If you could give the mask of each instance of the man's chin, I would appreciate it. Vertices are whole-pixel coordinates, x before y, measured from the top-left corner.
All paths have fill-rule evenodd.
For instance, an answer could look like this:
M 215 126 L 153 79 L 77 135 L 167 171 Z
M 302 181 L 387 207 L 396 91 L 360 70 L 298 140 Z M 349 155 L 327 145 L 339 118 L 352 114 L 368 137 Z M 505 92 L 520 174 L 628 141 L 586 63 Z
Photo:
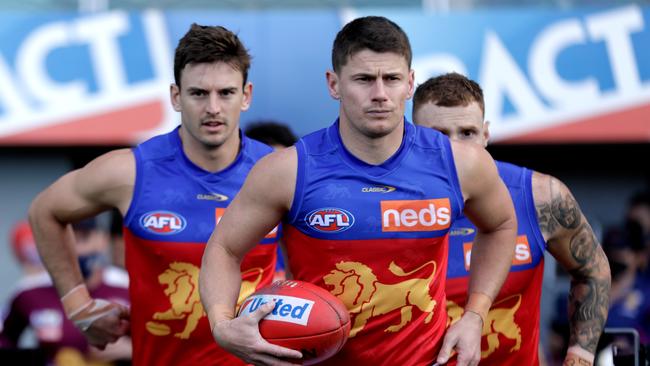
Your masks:
M 394 123 L 387 120 L 382 120 L 380 121 L 370 121 L 367 126 L 365 133 L 368 137 L 375 138 L 379 138 L 384 137 L 392 133 L 396 129 L 399 124 Z

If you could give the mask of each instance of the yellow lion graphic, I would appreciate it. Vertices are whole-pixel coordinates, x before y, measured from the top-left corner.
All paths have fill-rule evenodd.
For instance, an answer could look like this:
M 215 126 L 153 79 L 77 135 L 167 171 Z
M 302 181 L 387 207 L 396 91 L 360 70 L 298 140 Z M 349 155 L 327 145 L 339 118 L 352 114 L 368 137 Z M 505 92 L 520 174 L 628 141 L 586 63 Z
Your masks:
M 174 334 L 174 336 L 183 339 L 188 339 L 197 326 L 199 321 L 205 314 L 199 295 L 199 268 L 191 263 L 179 262 L 172 262 L 166 270 L 158 276 L 158 282 L 165 287 L 164 293 L 169 299 L 171 306 L 167 311 L 153 313 L 153 319 L 158 321 L 185 320 L 184 330 Z M 244 277 L 252 273 L 258 272 L 256 278 L 252 281 L 242 281 L 238 302 L 239 305 L 243 299 L 254 292 L 262 277 L 263 270 L 259 268 L 253 268 L 241 273 Z M 151 334 L 162 336 L 170 334 L 171 329 L 167 324 L 150 321 L 145 324 L 147 329 Z
M 342 262 L 336 263 L 336 268 L 324 277 L 324 282 L 334 288 L 331 292 L 345 304 L 351 314 L 356 315 L 349 337 L 353 337 L 362 329 L 371 317 L 382 315 L 397 310 L 401 311 L 401 320 L 399 324 L 389 326 L 384 331 L 389 332 L 396 332 L 403 328 L 412 318 L 413 305 L 428 315 L 425 319 L 425 324 L 431 321 L 436 303 L 429 294 L 430 286 L 436 271 L 436 261 L 427 262 L 421 266 L 409 272 L 405 273 L 403 269 L 392 261 L 389 266 L 389 270 L 394 274 L 401 277 L 409 276 L 428 265 L 432 265 L 432 271 L 430 276 L 426 278 L 411 278 L 395 284 L 381 284 L 370 268 L 364 264 L 357 262 Z
M 510 352 L 518 351 L 521 346 L 521 330 L 515 321 L 514 316 L 521 304 L 521 294 L 516 294 L 501 300 L 493 304 L 492 307 L 488 313 L 487 318 L 482 330 L 482 337 L 486 337 L 487 349 L 481 349 L 481 358 L 486 358 L 499 348 L 500 344 L 499 337 L 499 333 L 506 338 L 515 341 L 515 345 L 510 350 Z M 464 310 L 452 301 L 447 301 L 448 326 L 460 320 Z M 515 298 L 517 299 L 516 303 L 511 307 L 503 307 L 503 304 L 508 302 Z

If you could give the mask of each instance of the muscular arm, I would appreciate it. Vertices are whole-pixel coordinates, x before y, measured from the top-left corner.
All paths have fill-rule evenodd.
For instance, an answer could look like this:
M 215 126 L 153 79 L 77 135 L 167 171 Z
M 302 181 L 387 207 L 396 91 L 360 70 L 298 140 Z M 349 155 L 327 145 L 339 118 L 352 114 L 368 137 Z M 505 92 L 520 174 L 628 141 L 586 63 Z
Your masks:
M 477 234 L 472 248 L 471 259 L 469 292 L 464 314 L 459 321 L 453 324 L 446 333 L 437 362 L 443 365 L 447 362 L 454 347 L 458 352 L 458 366 L 476 365 L 480 359 L 481 343 L 481 331 L 492 302 L 498 293 L 508 273 L 514 253 L 516 234 L 516 218 L 512 202 L 507 189 L 499 177 L 493 160 L 481 146 L 462 142 L 452 142 L 453 155 L 465 203 L 465 214 L 473 222 L 477 229 Z
M 474 224 L 477 228 L 477 234 L 472 248 L 469 293 L 468 304 L 472 299 L 473 294 L 480 293 L 488 296 L 491 301 L 496 297 L 510 268 L 516 240 L 516 218 L 511 198 L 507 189 L 500 178 L 493 160 L 485 150 L 477 146 L 461 143 L 454 143 L 454 156 L 465 202 L 465 214 Z M 487 309 L 480 309 L 486 313 Z
M 132 195 L 135 176 L 135 164 L 132 152 L 128 150 L 118 150 L 106 154 L 94 160 L 83 168 L 66 174 L 38 195 L 33 201 L 29 211 L 29 216 L 39 253 L 45 266 L 49 272 L 60 295 L 66 294 L 73 288 L 83 282 L 77 262 L 74 244 L 74 236 L 69 224 L 95 215 L 111 207 L 117 207 L 124 213 L 128 207 Z
M 125 213 L 131 200 L 135 178 L 135 164 L 133 155 L 130 150 L 118 150 L 106 154 L 96 159 L 81 169 L 68 173 L 38 195 L 33 201 L 29 211 L 29 216 L 39 253 L 60 295 L 65 313 L 86 336 L 90 344 L 102 349 L 127 333 L 129 326 L 127 308 L 119 304 L 103 300 L 92 299 L 81 277 L 75 249 L 74 235 L 69 224 L 92 216 L 111 207 L 117 207 Z
M 256 319 L 234 318 L 234 311 L 240 288 L 240 264 L 245 254 L 257 244 L 281 219 L 291 206 L 295 186 L 297 161 L 297 156 L 294 147 L 272 153 L 259 161 L 250 172 L 242 188 L 228 208 L 209 240 L 204 253 L 199 279 L 201 299 L 208 316 L 213 334 L 220 345 L 249 363 L 268 362 L 269 357 L 299 357 L 300 353 L 263 342 L 259 333 L 257 323 L 266 313 L 256 314 Z M 261 307 L 268 313 L 273 307 Z M 278 365 L 290 364 L 276 360 Z
M 533 193 L 539 226 L 547 243 L 547 249 L 571 276 L 571 284 L 569 296 L 570 347 L 577 346 L 594 354 L 608 314 L 611 279 L 608 261 L 591 228 L 570 191 L 562 182 L 553 177 L 535 172 L 533 176 Z

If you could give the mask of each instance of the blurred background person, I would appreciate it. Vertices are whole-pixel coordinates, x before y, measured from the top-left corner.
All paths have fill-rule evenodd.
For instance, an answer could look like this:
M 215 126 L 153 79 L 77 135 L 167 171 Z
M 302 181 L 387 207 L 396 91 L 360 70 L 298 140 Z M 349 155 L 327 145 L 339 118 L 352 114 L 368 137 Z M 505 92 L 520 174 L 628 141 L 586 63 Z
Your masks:
M 647 263 L 642 227 L 636 221 L 629 221 L 622 227 L 610 228 L 605 234 L 603 241 L 603 245 L 609 260 L 612 271 L 612 282 L 611 299 L 609 315 L 606 327 L 623 327 L 636 329 L 639 333 L 641 343 L 645 344 L 650 342 L 650 282 L 643 272 Z
M 111 261 L 113 265 L 121 268 L 125 268 L 125 246 L 123 232 L 123 218 L 119 210 L 113 209 L 110 213 L 110 226 L 109 230 L 110 238 L 110 245 Z
M 2 331 L 0 335 L 0 346 L 6 348 L 19 348 L 24 343 L 21 339 L 28 329 L 33 333 L 35 345 L 43 351 L 49 365 L 65 366 L 90 365 L 127 364 L 131 356 L 131 346 L 128 338 L 101 351 L 88 345 L 84 336 L 65 315 L 58 295 L 38 256 L 32 232 L 27 221 L 22 221 L 15 225 L 10 241 L 17 259 L 26 274 L 16 285 L 15 291 L 2 320 Z M 89 219 L 73 225 L 77 246 L 78 260 L 87 286 L 95 297 L 119 302 L 128 307 L 128 277 L 124 271 L 110 265 L 108 254 L 108 232 L 99 228 L 95 219 Z
M 648 264 L 650 263 L 650 190 L 635 193 L 628 202 L 628 206 L 626 215 L 626 219 L 628 222 L 628 227 L 634 223 L 638 224 L 638 229 L 640 230 L 641 244 L 637 252 L 639 270 L 646 279 L 646 281 L 650 281 L 650 269 Z
M 267 121 L 260 121 L 254 122 L 248 125 L 245 130 L 245 135 L 248 137 L 264 143 L 272 147 L 276 150 L 286 148 L 295 144 L 297 138 L 288 124 L 275 121 L 269 120 Z M 278 248 L 276 267 L 276 271 L 273 280 L 277 281 L 291 278 L 290 272 L 286 265 L 288 261 L 281 239 Z M 281 234 L 281 225 L 277 228 Z
M 272 147 L 277 150 L 278 149 L 289 147 L 295 144 L 297 138 L 288 124 L 270 120 L 266 121 L 259 121 L 249 124 L 245 129 L 245 135 L 248 137 L 264 143 Z

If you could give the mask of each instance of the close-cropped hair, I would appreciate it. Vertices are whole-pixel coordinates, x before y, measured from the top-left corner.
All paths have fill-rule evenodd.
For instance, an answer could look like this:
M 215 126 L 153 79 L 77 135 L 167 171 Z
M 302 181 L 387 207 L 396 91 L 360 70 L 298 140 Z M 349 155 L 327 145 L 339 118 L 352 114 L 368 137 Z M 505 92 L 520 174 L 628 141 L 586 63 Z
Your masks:
M 259 121 L 249 125 L 245 130 L 245 135 L 251 138 L 269 145 L 281 145 L 285 147 L 292 146 L 298 140 L 288 125 L 279 122 L 271 121 Z
M 373 16 L 358 18 L 345 25 L 338 33 L 333 44 L 332 55 L 332 65 L 335 72 L 339 72 L 342 67 L 347 63 L 348 58 L 359 52 L 367 49 L 379 53 L 392 52 L 404 57 L 410 70 L 412 58 L 412 52 L 409 40 L 405 32 L 395 23 L 385 17 Z
M 180 87 L 181 77 L 181 72 L 187 64 L 223 62 L 229 65 L 242 73 L 244 86 L 246 84 L 251 58 L 247 50 L 236 34 L 221 26 L 206 26 L 193 23 L 189 30 L 180 40 L 175 51 L 174 64 L 174 76 L 176 85 Z
M 449 107 L 466 106 L 474 102 L 478 104 L 484 116 L 485 113 L 483 91 L 478 83 L 458 73 L 452 72 L 428 79 L 427 81 L 417 87 L 413 99 L 413 111 L 415 111 L 422 105 L 431 102 L 438 106 Z

